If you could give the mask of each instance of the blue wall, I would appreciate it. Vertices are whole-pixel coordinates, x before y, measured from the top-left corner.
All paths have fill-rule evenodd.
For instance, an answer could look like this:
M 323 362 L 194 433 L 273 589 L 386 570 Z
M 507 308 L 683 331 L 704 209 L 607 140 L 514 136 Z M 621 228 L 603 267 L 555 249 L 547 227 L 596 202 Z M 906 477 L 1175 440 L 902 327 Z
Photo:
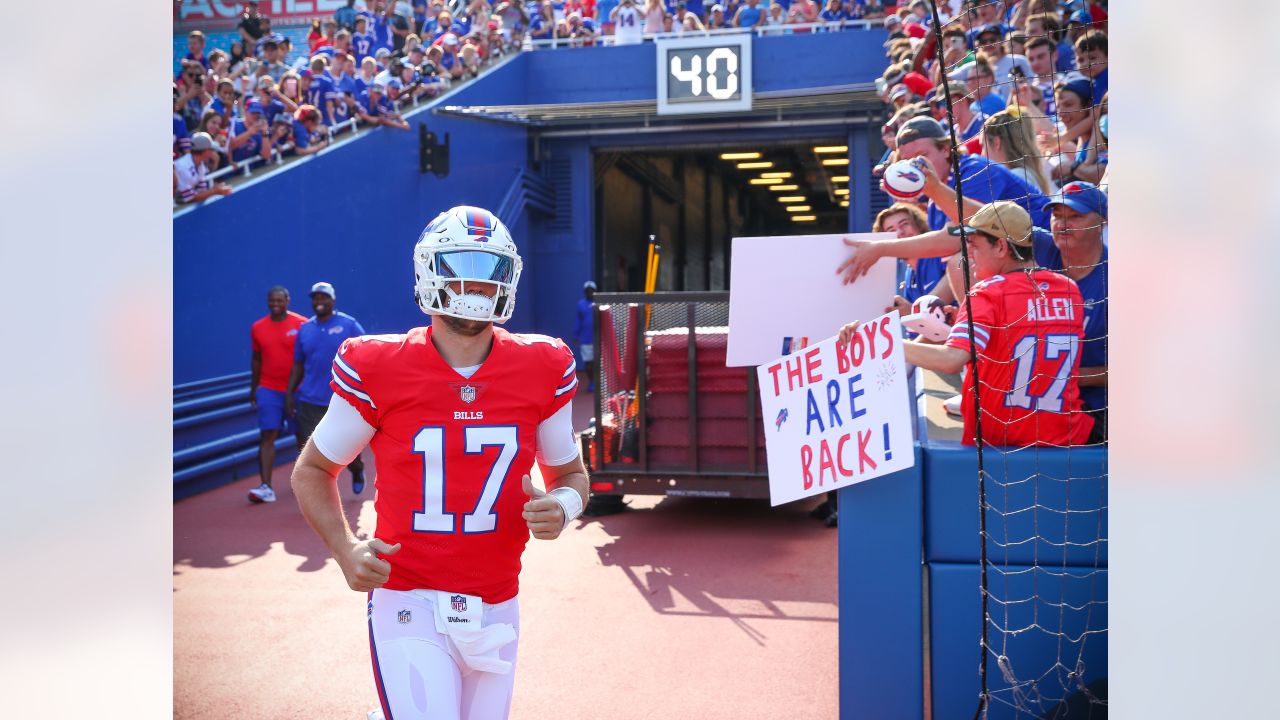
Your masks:
M 527 155 L 524 129 L 438 117 L 422 112 L 410 117 L 413 132 L 384 128 L 301 162 L 259 182 L 238 188 L 232 195 L 174 218 L 174 383 L 179 383 L 245 370 L 249 364 L 249 324 L 265 313 L 266 288 L 279 283 L 291 289 L 293 311 L 311 316 L 307 292 L 313 282 L 327 280 L 335 284 L 338 309 L 357 317 L 369 332 L 399 332 L 427 321 L 412 299 L 411 250 L 425 224 L 440 211 L 461 203 L 496 208 Z M 473 103 L 524 101 L 519 58 L 454 96 L 455 101 Z M 437 134 L 450 133 L 452 173 L 445 179 L 419 174 L 417 123 L 424 120 Z M 533 327 L 533 303 L 519 301 L 510 326 L 519 329 Z M 519 239 L 527 230 L 522 223 L 511 229 Z
M 883 45 L 888 33 L 882 28 L 831 33 L 758 37 L 752 43 L 753 92 L 822 87 L 871 82 L 882 73 L 886 63 Z M 656 96 L 656 53 L 652 44 L 583 48 L 564 51 L 541 51 L 530 54 L 526 73 L 531 102 L 555 103 L 653 100 Z
M 248 327 L 265 313 L 265 289 L 279 283 L 291 289 L 293 311 L 311 315 L 307 289 L 319 279 L 335 283 L 339 309 L 358 318 L 369 332 L 398 332 L 427 322 L 412 300 L 411 249 L 422 227 L 441 210 L 462 203 L 497 209 L 519 169 L 529 166 L 530 143 L 524 128 L 434 115 L 424 109 L 409 116 L 413 132 L 379 129 L 237 188 L 233 195 L 178 214 L 174 221 L 174 383 L 181 383 L 246 370 L 249 362 Z M 567 337 L 572 333 L 574 307 L 583 281 L 593 277 L 593 148 L 641 141 L 652 146 L 677 147 L 681 144 L 776 139 L 782 131 L 712 132 L 558 140 L 543 147 L 570 166 L 570 230 L 553 230 L 547 222 L 522 218 L 512 229 L 526 262 L 515 314 L 508 328 Z M 518 55 L 443 101 L 451 105 L 587 102 L 654 98 L 656 79 L 653 45 L 537 51 Z M 882 71 L 884 30 L 872 30 L 756 38 L 753 45 L 755 90 L 760 91 L 868 83 Z M 419 174 L 417 123 L 451 139 L 451 174 L 445 179 Z M 832 128 L 805 128 L 804 135 L 831 134 Z

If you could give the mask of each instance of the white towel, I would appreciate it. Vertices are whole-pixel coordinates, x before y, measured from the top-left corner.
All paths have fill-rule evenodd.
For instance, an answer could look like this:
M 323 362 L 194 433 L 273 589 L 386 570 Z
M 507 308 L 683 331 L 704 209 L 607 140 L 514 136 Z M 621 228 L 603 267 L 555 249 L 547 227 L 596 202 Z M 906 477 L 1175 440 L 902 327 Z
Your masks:
M 483 627 L 483 603 L 481 597 L 435 590 L 435 619 L 437 631 L 449 638 L 466 669 L 503 674 L 511 672 L 512 663 L 499 657 L 498 650 L 516 639 L 516 635 L 513 625 L 500 622 Z

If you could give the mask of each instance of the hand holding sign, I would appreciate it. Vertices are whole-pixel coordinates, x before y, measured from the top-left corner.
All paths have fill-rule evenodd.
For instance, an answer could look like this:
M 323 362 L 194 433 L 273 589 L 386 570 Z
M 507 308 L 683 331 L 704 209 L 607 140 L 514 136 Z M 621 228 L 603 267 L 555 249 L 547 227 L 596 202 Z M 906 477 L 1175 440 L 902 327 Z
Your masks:
M 843 327 L 839 336 L 757 367 L 763 410 L 769 425 L 766 433 L 771 503 L 777 505 L 906 468 L 914 464 L 908 390 L 900 319 L 895 311 L 865 323 L 851 323 Z

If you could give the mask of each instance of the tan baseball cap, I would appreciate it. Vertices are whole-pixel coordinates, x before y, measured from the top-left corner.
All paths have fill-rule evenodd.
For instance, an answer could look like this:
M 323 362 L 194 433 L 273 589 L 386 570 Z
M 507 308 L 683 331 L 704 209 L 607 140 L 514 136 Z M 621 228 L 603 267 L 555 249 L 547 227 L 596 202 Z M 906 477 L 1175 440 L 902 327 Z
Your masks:
M 1008 241 L 1019 246 L 1028 247 L 1033 244 L 1032 230 L 1033 226 L 1028 212 L 1014 201 L 1000 200 L 985 205 L 972 215 L 965 227 L 966 233 L 979 232 Z M 949 230 L 950 235 L 960 235 L 960 227 L 955 227 Z

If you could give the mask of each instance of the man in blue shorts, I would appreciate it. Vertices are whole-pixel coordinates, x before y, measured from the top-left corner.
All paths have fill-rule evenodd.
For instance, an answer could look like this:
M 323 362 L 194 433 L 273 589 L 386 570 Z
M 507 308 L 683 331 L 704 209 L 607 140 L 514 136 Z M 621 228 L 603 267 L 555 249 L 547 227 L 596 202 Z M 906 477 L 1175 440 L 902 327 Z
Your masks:
M 364 335 L 365 331 L 358 321 L 349 315 L 335 310 L 336 294 L 333 286 L 327 282 L 318 282 L 311 288 L 311 298 L 315 315 L 300 326 L 294 349 L 292 370 L 285 399 L 285 412 L 291 416 L 296 416 L 297 428 L 296 439 L 299 453 L 327 411 L 333 392 L 330 386 L 331 366 L 342 342 L 348 338 Z M 364 489 L 364 461 L 358 456 L 347 466 L 352 474 L 352 491 L 358 494 Z
M 249 402 L 256 412 L 260 438 L 259 456 L 260 485 L 249 491 L 249 500 L 256 503 L 274 502 L 275 496 L 271 481 L 275 458 L 275 442 L 284 424 L 285 397 L 299 328 L 307 320 L 302 316 L 289 310 L 289 292 L 282 285 L 268 289 L 267 302 L 269 314 L 254 322 L 251 328 L 252 357 Z

